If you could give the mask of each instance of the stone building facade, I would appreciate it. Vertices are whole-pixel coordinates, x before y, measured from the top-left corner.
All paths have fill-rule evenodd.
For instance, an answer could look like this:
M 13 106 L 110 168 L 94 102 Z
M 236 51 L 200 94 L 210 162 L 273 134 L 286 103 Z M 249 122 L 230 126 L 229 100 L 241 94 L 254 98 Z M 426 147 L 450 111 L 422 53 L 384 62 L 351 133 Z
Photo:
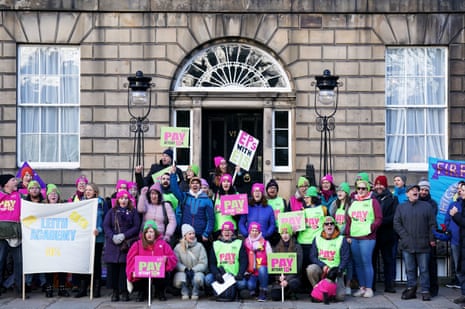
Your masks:
M 398 46 L 439 46 L 447 49 L 447 159 L 464 159 L 464 120 L 465 18 L 463 1 L 369 1 L 294 1 L 290 0 L 212 1 L 179 0 L 125 1 L 96 0 L 76 1 L 7 1 L 0 1 L 0 91 L 2 100 L 0 106 L 0 172 L 15 172 L 22 160 L 18 157 L 17 129 L 18 125 L 18 46 L 35 45 L 75 46 L 80 50 L 79 165 L 74 167 L 52 166 L 35 168 L 44 180 L 61 185 L 66 195 L 72 192 L 75 178 L 83 174 L 103 188 L 103 195 L 109 195 L 118 179 L 132 179 L 133 134 L 129 129 L 127 78 L 139 70 L 152 77 L 152 110 L 149 116 L 149 131 L 145 133 L 144 156 L 146 172 L 150 164 L 158 160 L 164 148 L 160 144 L 161 127 L 181 125 L 180 118 L 190 127 L 191 149 L 178 151 L 179 159 L 186 164 L 193 163 L 200 165 L 204 177 L 211 168 L 214 154 L 228 156 L 223 146 L 223 153 L 213 153 L 211 141 L 219 123 L 240 122 L 260 137 L 261 149 L 254 164 L 262 181 L 277 178 L 283 196 L 288 197 L 293 194 L 297 178 L 307 173 L 309 165 L 313 165 L 319 178 L 320 133 L 315 128 L 315 88 L 311 82 L 326 69 L 339 76 L 343 84 L 339 91 L 339 107 L 335 116 L 335 129 L 332 133 L 333 174 L 337 183 L 344 181 L 352 183 L 357 173 L 366 170 L 373 178 L 380 174 L 408 173 L 411 183 L 426 175 L 425 169 L 402 171 L 386 166 L 386 48 Z M 242 91 L 234 86 L 211 90 L 204 88 L 187 91 L 183 90 L 187 69 L 204 52 L 224 46 L 241 47 L 263 52 L 264 58 L 283 71 L 278 72 L 288 84 L 278 88 Z M 275 163 L 275 111 L 284 111 L 288 116 L 287 147 L 289 162 L 282 168 Z M 223 133 L 235 137 L 239 128 L 228 124 L 223 129 Z

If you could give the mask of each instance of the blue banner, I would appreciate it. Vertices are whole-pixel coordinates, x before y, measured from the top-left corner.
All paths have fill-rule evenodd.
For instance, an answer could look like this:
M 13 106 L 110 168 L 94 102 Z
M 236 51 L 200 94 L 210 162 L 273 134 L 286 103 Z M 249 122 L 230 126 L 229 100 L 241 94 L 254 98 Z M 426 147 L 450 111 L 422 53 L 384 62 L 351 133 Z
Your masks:
M 431 187 L 430 193 L 433 199 L 438 202 L 438 206 L 437 223 L 439 228 L 444 223 L 445 215 L 448 208 L 449 204 L 457 199 L 457 185 L 459 181 L 465 180 L 465 162 L 459 161 L 447 160 L 429 157 L 428 166 L 428 176 Z

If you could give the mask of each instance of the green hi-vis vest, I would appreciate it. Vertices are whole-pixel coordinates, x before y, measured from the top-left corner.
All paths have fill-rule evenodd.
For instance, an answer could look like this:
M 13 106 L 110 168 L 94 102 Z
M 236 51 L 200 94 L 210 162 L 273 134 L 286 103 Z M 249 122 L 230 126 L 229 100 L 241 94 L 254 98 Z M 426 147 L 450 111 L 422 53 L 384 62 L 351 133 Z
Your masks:
M 320 204 L 320 206 L 310 208 L 306 208 L 303 210 L 305 215 L 305 223 L 306 229 L 298 232 L 297 239 L 298 244 L 307 244 L 311 245 L 315 237 L 321 232 L 324 218 L 325 214 L 324 213 L 323 208 Z
M 371 199 L 360 201 L 354 201 L 351 205 L 349 209 L 348 214 L 351 219 L 350 236 L 355 237 L 361 237 L 369 235 L 371 232 L 371 225 L 374 221 L 374 212 Z
M 335 217 L 335 219 L 336 223 L 340 231 L 342 231 L 342 229 L 345 225 L 345 209 L 343 209 L 343 205 L 336 210 L 334 217 Z
M 237 227 L 235 219 L 230 215 L 224 215 L 221 213 L 220 206 L 220 197 L 217 197 L 215 201 L 214 214 L 215 212 L 215 221 L 214 230 L 215 232 L 221 230 L 223 223 L 229 221 L 233 223 L 235 230 L 237 230 Z
M 217 261 L 217 267 L 223 267 L 226 272 L 230 273 L 234 276 L 238 274 L 239 270 L 239 254 L 242 244 L 241 240 L 237 239 L 231 242 L 225 242 L 218 240 L 213 242 L 213 247 Z
M 166 201 L 170 202 L 172 205 L 173 211 L 175 211 L 178 205 L 178 201 L 174 194 L 172 193 L 163 193 L 162 196 L 163 196 L 163 200 Z
M 272 208 L 273 209 L 276 223 L 276 227 L 278 227 L 278 217 L 279 213 L 281 213 L 285 212 L 285 206 L 283 198 L 278 196 L 276 198 L 268 200 L 268 206 L 269 204 Z
M 343 236 L 339 235 L 339 236 L 333 239 L 324 239 L 321 235 L 316 237 L 316 245 L 318 249 L 318 259 L 324 263 L 331 268 L 334 267 L 338 267 L 340 263 L 340 250 L 342 246 L 343 240 Z

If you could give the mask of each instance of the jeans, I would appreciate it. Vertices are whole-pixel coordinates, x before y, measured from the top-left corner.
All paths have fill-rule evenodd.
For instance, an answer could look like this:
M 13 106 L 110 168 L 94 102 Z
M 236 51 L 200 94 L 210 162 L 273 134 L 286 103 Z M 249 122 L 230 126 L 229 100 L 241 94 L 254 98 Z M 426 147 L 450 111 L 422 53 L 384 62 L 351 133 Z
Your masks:
M 451 244 L 451 251 L 453 262 L 452 268 L 453 268 L 451 272 L 453 274 L 457 274 L 458 265 L 459 265 L 460 250 L 459 245 L 455 245 Z
M 216 281 L 215 275 L 214 275 L 211 273 L 210 273 L 205 276 L 205 283 L 206 287 L 211 288 L 212 283 L 215 281 Z M 247 288 L 247 281 L 244 279 L 243 279 L 239 281 L 236 281 L 236 287 L 239 291 L 244 289 Z
M 6 240 L 2 239 L 0 242 L 0 274 L 3 274 L 4 268 L 5 267 L 8 253 L 9 252 L 11 253 L 14 265 L 13 268 L 13 273 L 15 281 L 16 289 L 17 293 L 21 293 L 22 289 L 22 244 L 17 247 L 10 247 Z M 4 280 L 1 277 L 0 280 Z
M 258 276 L 254 275 L 250 276 L 251 277 L 247 280 L 247 284 L 249 291 L 255 291 L 255 290 L 257 286 L 257 282 L 258 280 L 260 290 L 261 289 L 267 289 L 268 285 L 268 270 L 267 266 L 260 266 L 258 270 Z
M 355 267 L 355 271 L 361 287 L 372 288 L 373 286 L 373 282 L 374 272 L 372 262 L 373 251 L 376 243 L 376 239 L 366 239 L 360 240 L 356 239 L 352 239 L 351 246 L 351 250 Z
M 407 280 L 407 288 L 417 287 L 417 267 L 419 268 L 420 274 L 420 280 L 421 292 L 424 293 L 428 292 L 429 294 L 430 286 L 429 267 L 430 253 L 410 253 L 404 250 L 403 249 L 402 254 L 406 268 Z

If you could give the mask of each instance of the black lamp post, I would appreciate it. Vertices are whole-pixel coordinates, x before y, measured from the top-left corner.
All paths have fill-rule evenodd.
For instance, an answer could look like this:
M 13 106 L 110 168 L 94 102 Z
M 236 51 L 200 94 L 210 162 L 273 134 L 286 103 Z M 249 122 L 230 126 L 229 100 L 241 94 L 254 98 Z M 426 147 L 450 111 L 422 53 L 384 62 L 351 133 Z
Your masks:
M 343 85 L 338 76 L 331 75 L 330 71 L 326 69 L 323 73 L 323 75 L 316 76 L 314 81 L 312 83 L 315 87 L 315 91 L 314 110 L 317 115 L 316 122 L 316 127 L 317 131 L 321 132 L 320 143 L 320 178 L 325 175 L 332 172 L 331 147 L 331 131 L 333 131 L 335 127 L 335 120 L 334 115 L 336 114 L 338 106 L 338 93 L 339 87 Z
M 134 133 L 134 140 L 133 155 L 132 168 L 134 171 L 135 165 L 144 165 L 144 133 L 148 131 L 149 127 L 149 122 L 147 118 L 151 110 L 151 89 L 154 85 L 151 81 L 151 77 L 144 76 L 142 71 L 137 71 L 135 76 L 130 76 L 127 78 L 129 83 L 125 85 L 128 87 L 128 110 L 131 117 L 130 122 L 130 131 Z

